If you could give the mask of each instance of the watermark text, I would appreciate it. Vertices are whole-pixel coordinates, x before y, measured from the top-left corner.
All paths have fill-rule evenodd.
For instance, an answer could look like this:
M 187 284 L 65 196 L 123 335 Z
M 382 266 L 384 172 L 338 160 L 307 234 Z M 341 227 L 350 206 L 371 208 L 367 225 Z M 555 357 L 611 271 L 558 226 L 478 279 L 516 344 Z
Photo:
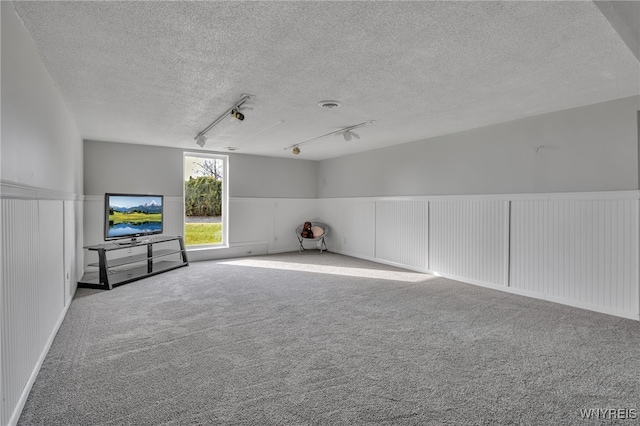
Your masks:
M 633 420 L 638 419 L 638 413 L 636 409 L 630 408 L 590 408 L 586 409 L 580 409 L 580 414 L 582 419 L 607 420 Z

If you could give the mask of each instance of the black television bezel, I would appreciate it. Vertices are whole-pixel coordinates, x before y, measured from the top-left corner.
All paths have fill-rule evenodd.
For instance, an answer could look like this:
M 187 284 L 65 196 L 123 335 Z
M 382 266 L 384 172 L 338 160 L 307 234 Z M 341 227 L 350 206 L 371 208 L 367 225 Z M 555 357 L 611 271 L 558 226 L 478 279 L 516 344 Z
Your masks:
M 105 241 L 112 241 L 129 239 L 131 242 L 135 242 L 137 238 L 152 235 L 158 235 L 164 233 L 164 195 L 158 194 L 123 193 L 105 193 L 104 202 L 104 217 L 103 236 Z M 108 235 L 109 229 L 109 208 L 110 206 L 109 201 L 110 197 L 116 197 L 114 196 L 127 197 L 151 197 L 160 198 L 161 202 L 161 229 L 158 231 L 144 232 L 115 237 Z

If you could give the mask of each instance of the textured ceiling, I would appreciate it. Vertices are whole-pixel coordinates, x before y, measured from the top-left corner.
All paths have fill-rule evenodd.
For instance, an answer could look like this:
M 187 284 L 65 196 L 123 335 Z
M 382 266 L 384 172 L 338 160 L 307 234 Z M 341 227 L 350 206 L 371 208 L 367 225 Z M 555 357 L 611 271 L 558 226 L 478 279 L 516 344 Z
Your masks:
M 341 136 L 329 136 L 304 145 L 298 158 L 318 160 L 398 144 L 549 112 L 640 94 L 639 61 L 612 25 L 593 2 L 189 2 L 165 2 L 15 2 L 15 8 L 33 38 L 47 68 L 71 110 L 85 139 L 199 149 L 193 138 L 245 93 L 253 95 L 243 123 L 227 117 L 209 133 L 205 150 L 222 151 L 232 145 L 239 153 L 293 157 L 285 147 L 369 120 L 376 120 L 375 124 L 354 130 L 361 138 L 345 142 Z M 342 107 L 322 110 L 317 103 L 328 99 L 341 101 Z

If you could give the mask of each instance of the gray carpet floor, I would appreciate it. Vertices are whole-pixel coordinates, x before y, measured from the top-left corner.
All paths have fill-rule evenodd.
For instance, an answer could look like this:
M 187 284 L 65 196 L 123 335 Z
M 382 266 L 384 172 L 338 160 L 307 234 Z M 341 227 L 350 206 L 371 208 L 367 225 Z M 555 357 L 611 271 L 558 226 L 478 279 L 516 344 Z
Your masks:
M 501 292 L 330 253 L 307 252 L 195 263 L 183 268 L 118 287 L 111 291 L 79 289 L 39 374 L 18 423 L 22 425 L 320 425 L 375 424 L 391 425 L 600 424 L 637 424 L 640 407 L 640 322 L 628 320 Z M 611 411 L 597 419 L 583 419 L 582 410 L 620 409 L 613 420 Z

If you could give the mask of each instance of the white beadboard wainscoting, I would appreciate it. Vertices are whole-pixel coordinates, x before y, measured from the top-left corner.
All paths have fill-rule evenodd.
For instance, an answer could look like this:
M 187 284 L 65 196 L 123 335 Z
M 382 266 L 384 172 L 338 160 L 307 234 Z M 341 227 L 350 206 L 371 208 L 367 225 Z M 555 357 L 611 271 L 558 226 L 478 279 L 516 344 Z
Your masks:
M 430 244 L 429 269 L 436 273 L 476 284 L 506 286 L 508 281 L 508 259 L 509 243 L 508 215 L 509 205 L 508 201 L 490 200 L 434 200 L 429 202 L 429 224 Z
M 293 229 L 306 220 L 323 221 L 330 226 L 327 242 L 330 251 L 423 272 L 432 272 L 466 282 L 636 320 L 640 319 L 640 191 L 617 191 L 596 193 L 397 197 L 310 199 L 230 198 L 229 203 L 229 246 L 224 248 L 190 248 L 190 261 L 293 251 L 299 248 Z M 0 327 L 1 401 L 0 423 L 15 424 L 50 345 L 63 319 L 84 267 L 82 246 L 103 242 L 104 196 L 85 196 L 83 201 L 73 194 L 60 194 L 3 183 L 1 203 L 2 241 L 2 279 Z M 165 197 L 165 234 L 183 235 L 183 202 L 181 197 Z
M 375 201 L 375 259 L 381 262 L 406 267 L 411 267 L 417 271 L 428 271 L 429 226 L 425 226 L 429 221 L 429 206 L 427 201 L 409 201 L 405 200 L 389 201 Z
M 511 201 L 511 253 L 510 286 L 524 294 L 542 295 L 549 300 L 621 316 L 638 319 L 638 234 L 638 198 L 619 199 L 544 199 Z
M 225 247 L 187 247 L 189 261 L 195 261 L 283 252 L 296 251 L 299 244 L 294 232 L 297 226 L 307 220 L 318 220 L 318 199 L 280 198 L 248 198 L 230 197 L 229 202 L 229 244 Z M 86 195 L 85 199 L 84 218 L 84 246 L 104 243 L 104 195 Z M 164 196 L 164 235 L 184 235 L 184 204 L 182 198 Z M 84 266 L 96 260 L 90 254 L 85 253 Z M 127 252 L 119 255 L 125 256 Z
M 461 281 L 638 320 L 640 311 L 639 191 L 613 191 L 589 193 L 391 197 L 311 199 L 231 198 L 229 202 L 229 246 L 222 248 L 189 248 L 189 257 L 192 261 L 294 251 L 299 248 L 293 230 L 305 220 L 324 221 L 330 228 L 326 241 L 330 251 L 423 272 L 430 272 Z M 84 215 L 85 245 L 103 242 L 104 196 L 86 196 Z M 165 196 L 165 234 L 183 235 L 182 198 Z
M 275 199 L 253 198 L 231 198 L 229 214 L 230 240 L 229 244 L 231 248 L 243 245 L 248 247 L 254 244 L 266 245 L 268 253 L 279 253 L 293 251 L 298 249 L 299 244 L 294 232 L 296 227 L 306 221 L 316 221 L 320 219 L 317 215 L 317 199 L 309 199 L 279 198 Z
M 378 197 L 319 199 L 318 212 L 330 226 L 329 250 L 356 257 L 424 272 L 430 272 L 461 281 L 632 319 L 640 320 L 640 212 L 638 191 L 614 191 L 610 192 L 582 193 L 408 197 Z
M 335 230 L 329 225 L 333 235 L 337 251 L 348 255 L 370 259 L 374 258 L 375 248 L 375 200 L 349 199 L 342 199 L 338 201 L 337 209 L 338 217 L 338 225 Z
M 0 424 L 15 424 L 50 346 L 65 315 L 76 287 L 77 278 L 82 270 L 77 254 L 82 241 L 74 222 L 81 214 L 82 202 L 73 194 L 57 193 L 2 181 L 0 205 L 2 232 L 1 256 L 2 260 L 2 286 L 0 294 L 1 311 L 0 316 Z

